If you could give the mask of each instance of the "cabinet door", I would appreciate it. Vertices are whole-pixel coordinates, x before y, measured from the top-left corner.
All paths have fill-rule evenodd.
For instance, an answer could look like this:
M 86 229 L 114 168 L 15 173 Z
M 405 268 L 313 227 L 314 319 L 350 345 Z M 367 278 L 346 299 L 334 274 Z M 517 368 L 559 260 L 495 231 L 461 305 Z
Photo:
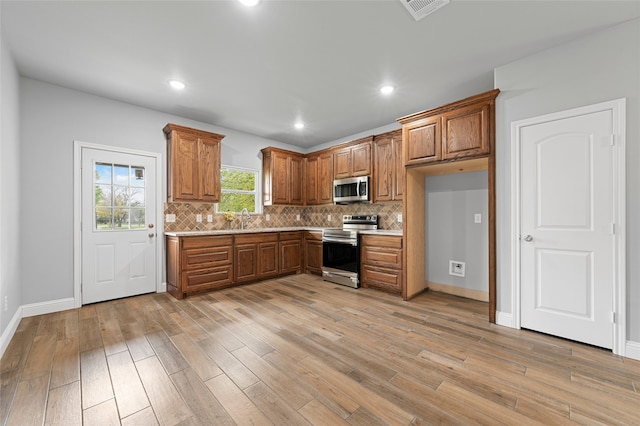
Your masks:
M 485 103 L 486 104 L 474 105 L 452 111 L 442 115 L 442 124 L 443 128 L 442 143 L 442 153 L 443 159 L 452 159 L 464 157 L 471 157 L 489 154 L 489 105 Z
M 289 195 L 288 204 L 301 205 L 304 203 L 304 197 L 303 192 L 304 188 L 303 165 L 303 156 L 292 156 L 289 158 L 288 173 Z
M 305 272 L 320 275 L 322 274 L 322 254 L 323 256 L 322 247 L 322 241 L 307 241 L 305 249 Z
M 277 275 L 278 271 L 278 243 L 277 242 L 258 243 L 258 274 L 260 278 Z
M 282 154 L 277 152 L 273 152 L 272 157 L 272 192 L 273 204 L 288 204 L 289 198 L 289 185 L 288 176 L 289 160 L 288 156 Z
M 391 138 L 385 137 L 375 141 L 374 146 L 374 157 L 375 161 L 374 168 L 374 202 L 394 200 L 393 195 L 394 181 L 393 177 L 395 169 L 393 143 Z
M 201 188 L 200 194 L 202 201 L 209 202 L 219 202 L 221 197 L 220 176 L 221 161 L 220 156 L 220 140 L 200 139 L 199 148 L 201 178 L 200 176 Z
M 354 145 L 351 149 L 351 166 L 352 164 L 351 176 L 355 177 L 360 176 L 367 176 L 371 174 L 371 142 L 361 143 L 362 144 Z
M 200 169 L 199 159 L 198 138 L 188 134 L 184 134 L 174 131 L 172 135 L 172 149 L 173 153 L 172 166 L 172 192 L 172 200 L 195 200 L 199 199 L 200 185 L 199 171 Z
M 319 204 L 319 156 L 314 156 L 312 157 L 307 157 L 305 162 L 306 166 L 306 205 L 315 205 Z
M 347 178 L 351 176 L 351 148 L 344 148 L 334 152 L 334 179 L 338 179 Z
M 393 139 L 394 162 L 393 162 L 395 170 L 394 175 L 394 200 L 403 200 L 404 188 L 404 170 L 403 153 L 402 148 L 403 142 L 400 134 Z
M 250 281 L 258 278 L 257 261 L 257 244 L 242 244 L 234 246 L 234 276 L 236 282 Z
M 318 182 L 319 186 L 318 188 L 319 204 L 331 204 L 333 201 L 333 153 L 329 151 L 320 155 L 319 157 L 318 172 Z
M 403 157 L 406 165 L 422 164 L 441 160 L 441 125 L 440 116 L 434 116 L 422 119 L 408 125 L 403 126 L 404 153 Z
M 302 246 L 303 236 L 302 232 L 296 231 L 291 232 L 280 232 L 280 274 L 295 273 L 299 273 L 302 269 Z

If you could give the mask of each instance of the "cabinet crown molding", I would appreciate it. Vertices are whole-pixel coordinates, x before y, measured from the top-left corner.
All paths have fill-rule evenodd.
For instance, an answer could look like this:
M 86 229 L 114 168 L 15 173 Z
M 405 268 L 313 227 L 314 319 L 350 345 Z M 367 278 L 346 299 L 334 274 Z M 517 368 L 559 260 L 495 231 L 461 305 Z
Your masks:
M 210 139 L 216 139 L 220 140 L 226 136 L 224 135 L 215 133 L 187 127 L 170 123 L 168 123 L 163 129 L 164 134 L 168 136 L 172 131 L 178 131 L 182 133 L 190 134 L 197 137 L 201 138 Z

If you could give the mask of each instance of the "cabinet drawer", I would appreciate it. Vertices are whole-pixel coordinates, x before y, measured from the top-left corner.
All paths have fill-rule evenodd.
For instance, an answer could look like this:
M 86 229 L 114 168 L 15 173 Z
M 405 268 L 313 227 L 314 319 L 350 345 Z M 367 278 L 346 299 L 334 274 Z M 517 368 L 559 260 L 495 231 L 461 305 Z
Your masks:
M 397 269 L 402 269 L 402 251 L 398 249 L 388 249 L 376 247 L 364 247 L 361 254 L 362 256 L 362 263 L 366 265 L 374 265 Z
M 182 242 L 181 249 L 186 249 L 201 248 L 210 247 L 231 246 L 233 240 L 231 235 L 225 235 L 223 236 L 214 236 L 192 237 L 185 237 L 181 238 Z
M 187 270 L 199 269 L 217 266 L 227 265 L 232 263 L 232 246 L 227 246 L 225 247 L 220 247 L 204 248 L 184 250 L 182 254 L 182 269 Z
M 232 283 L 233 271 L 232 265 L 221 266 L 221 267 L 205 269 L 206 270 L 191 271 L 183 272 L 182 276 L 182 280 L 185 292 L 188 292 L 224 286 L 228 285 Z
M 303 232 L 301 231 L 290 231 L 286 232 L 280 232 L 280 241 L 295 240 L 302 240 L 303 236 Z
M 402 249 L 402 236 L 376 235 L 362 235 L 362 245 L 367 247 L 370 246 L 375 246 L 387 248 Z
M 368 266 L 362 268 L 362 279 L 361 283 L 364 288 L 373 288 L 393 293 L 402 293 L 402 271 Z

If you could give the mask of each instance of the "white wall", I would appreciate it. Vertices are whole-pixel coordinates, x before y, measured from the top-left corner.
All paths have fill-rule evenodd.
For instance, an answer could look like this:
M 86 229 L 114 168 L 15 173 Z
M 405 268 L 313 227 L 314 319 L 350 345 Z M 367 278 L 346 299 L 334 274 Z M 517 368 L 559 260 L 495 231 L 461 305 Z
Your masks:
M 640 51 L 640 20 L 637 19 L 497 68 L 495 72 L 495 87 L 501 90 L 496 103 L 497 208 L 498 290 L 497 311 L 511 313 L 511 256 L 509 235 L 510 229 L 510 188 L 512 177 L 510 173 L 511 140 L 510 127 L 513 121 L 620 98 L 627 97 L 627 127 L 626 131 L 627 175 L 627 326 L 628 340 L 640 343 L 640 239 L 640 192 L 637 187 L 640 179 Z
M 20 174 L 19 159 L 20 140 L 19 125 L 19 77 L 13 59 L 4 41 L 0 35 L 0 168 L 0 335 L 4 334 L 12 319 L 22 304 L 20 284 L 21 280 L 19 264 L 20 237 L 19 230 L 21 221 L 20 212 L 20 199 L 21 189 L 17 178 Z M 7 300 L 7 309 L 5 310 L 5 296 Z M 0 349 L 0 355 L 4 351 Z
M 426 249 L 425 257 L 427 281 L 473 290 L 488 292 L 488 171 L 473 172 L 425 177 L 425 211 Z M 449 260 L 465 262 L 465 277 L 453 276 L 449 274 Z M 481 214 L 481 223 L 474 223 L 474 217 L 477 213 Z
M 19 180 L 12 179 L 13 185 L 18 181 L 22 195 L 20 236 L 22 240 L 19 257 L 24 260 L 21 269 L 22 305 L 73 297 L 73 140 L 161 153 L 166 165 L 165 141 L 162 129 L 169 122 L 223 134 L 222 153 L 222 164 L 261 169 L 260 149 L 270 145 L 290 149 L 294 147 L 271 140 L 95 96 L 28 78 L 21 78 L 21 171 Z M 162 177 L 163 194 L 166 194 L 166 177 Z

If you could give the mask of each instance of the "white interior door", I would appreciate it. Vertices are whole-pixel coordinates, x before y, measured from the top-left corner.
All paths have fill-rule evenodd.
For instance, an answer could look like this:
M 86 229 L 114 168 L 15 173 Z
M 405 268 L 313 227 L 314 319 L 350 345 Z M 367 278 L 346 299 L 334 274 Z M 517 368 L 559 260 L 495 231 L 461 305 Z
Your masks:
M 520 215 L 521 327 L 612 349 L 616 253 L 614 236 L 615 224 L 613 123 L 611 111 L 599 111 L 535 123 L 520 129 L 520 167 L 521 198 Z
M 156 263 L 156 194 L 156 159 L 151 157 L 83 147 L 82 152 L 82 174 L 81 178 L 82 194 L 82 303 L 86 304 L 156 291 L 157 272 Z

